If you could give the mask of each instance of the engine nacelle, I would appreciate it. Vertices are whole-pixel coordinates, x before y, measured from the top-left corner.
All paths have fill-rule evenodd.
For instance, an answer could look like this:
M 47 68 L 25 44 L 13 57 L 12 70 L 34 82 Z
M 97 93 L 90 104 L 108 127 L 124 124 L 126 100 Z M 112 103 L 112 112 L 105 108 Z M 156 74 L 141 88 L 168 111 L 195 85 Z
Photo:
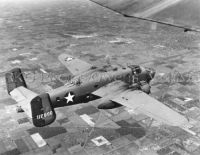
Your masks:
M 140 89 L 144 92 L 148 94 L 150 94 L 151 90 L 151 87 L 148 83 L 144 82 L 145 83 L 140 83 L 141 85 L 140 84 Z
M 114 102 L 110 100 L 107 100 L 103 102 L 98 106 L 98 109 L 112 109 L 117 108 L 123 106 L 121 104 Z

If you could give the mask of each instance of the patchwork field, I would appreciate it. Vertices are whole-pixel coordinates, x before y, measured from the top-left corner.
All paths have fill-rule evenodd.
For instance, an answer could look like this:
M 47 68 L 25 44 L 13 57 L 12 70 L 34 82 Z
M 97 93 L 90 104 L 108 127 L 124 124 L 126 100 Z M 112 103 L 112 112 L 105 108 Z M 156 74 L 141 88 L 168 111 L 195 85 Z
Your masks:
M 200 105 L 199 101 L 200 91 L 200 34 L 192 32 L 186 33 L 179 29 L 160 25 L 156 25 L 157 29 L 155 31 L 155 24 L 150 23 L 133 19 L 129 19 L 85 0 L 68 0 L 32 1 L 18 0 L 14 2 L 8 1 L 0 1 L 0 90 L 0 155 L 35 154 L 91 155 L 98 155 L 103 154 L 114 155 L 120 154 L 125 155 L 138 154 L 178 155 L 186 154 L 199 155 L 200 151 L 200 138 L 187 133 L 181 129 L 164 125 L 155 121 L 149 128 L 150 119 L 143 115 L 134 113 L 129 109 L 123 107 L 111 110 L 98 110 L 97 107 L 99 100 L 93 101 L 86 104 L 82 104 L 69 107 L 65 107 L 56 109 L 57 115 L 57 119 L 52 125 L 42 128 L 35 128 L 24 113 L 16 113 L 16 103 L 7 94 L 4 75 L 7 71 L 15 67 L 21 67 L 25 74 L 25 79 L 29 88 L 38 93 L 44 92 L 63 85 L 67 82 L 67 78 L 70 74 L 66 68 L 59 62 L 57 58 L 60 53 L 67 53 L 93 64 L 102 66 L 106 64 L 106 58 L 109 58 L 112 64 L 117 65 L 138 64 L 143 66 L 156 68 L 156 76 L 152 83 L 152 95 L 163 103 L 184 115 L 193 123 L 191 129 L 198 134 L 200 133 Z M 34 140 L 34 136 L 42 138 L 40 145 Z

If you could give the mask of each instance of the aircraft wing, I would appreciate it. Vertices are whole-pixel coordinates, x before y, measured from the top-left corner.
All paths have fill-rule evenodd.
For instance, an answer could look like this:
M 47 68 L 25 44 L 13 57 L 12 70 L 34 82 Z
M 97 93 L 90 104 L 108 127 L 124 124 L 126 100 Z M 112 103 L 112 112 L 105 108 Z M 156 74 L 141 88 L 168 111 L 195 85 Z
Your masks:
M 190 126 L 188 120 L 182 115 L 173 110 L 157 100 L 145 93 L 139 90 L 129 89 L 127 84 L 123 82 L 119 81 L 116 81 L 106 86 L 101 88 L 93 93 L 93 94 L 110 100 L 120 104 L 134 110 L 135 111 L 139 113 L 145 114 L 145 115 L 165 124 L 172 126 L 177 126 L 182 128 L 186 130 L 189 126 Z
M 105 86 L 100 88 L 92 93 L 93 94 L 97 96 L 101 97 L 105 99 L 109 99 L 108 100 L 112 99 L 116 96 L 122 93 L 128 89 L 129 85 L 121 81 L 115 81 L 111 83 L 109 83 L 109 84 Z
M 72 56 L 67 54 L 62 54 L 58 56 L 59 61 L 75 76 L 80 74 L 90 69 L 91 69 L 92 65 L 86 62 Z
M 96 3 L 102 6 L 110 9 L 124 15 L 124 16 L 136 18 L 150 21 L 168 25 L 186 29 L 187 30 L 196 31 L 200 32 L 200 1 L 198 0 L 89 0 Z
M 114 98 L 112 100 L 123 105 L 136 111 L 144 114 L 160 122 L 162 122 L 168 125 L 174 126 L 178 126 L 180 127 L 188 123 L 187 119 L 183 116 L 171 109 L 162 103 L 143 92 L 139 90 L 133 90 L 135 91 L 127 90 L 125 91 Z

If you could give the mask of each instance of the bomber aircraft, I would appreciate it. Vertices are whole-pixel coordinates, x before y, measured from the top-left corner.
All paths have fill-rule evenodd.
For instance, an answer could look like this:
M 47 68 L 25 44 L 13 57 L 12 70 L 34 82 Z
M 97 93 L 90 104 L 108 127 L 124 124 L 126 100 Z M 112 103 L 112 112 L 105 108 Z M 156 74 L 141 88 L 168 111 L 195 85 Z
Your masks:
M 150 81 L 155 77 L 155 70 L 153 69 L 136 65 L 128 65 L 125 67 L 116 67 L 109 65 L 102 67 L 97 67 L 70 55 L 66 54 L 61 54 L 58 58 L 62 64 L 64 64 L 69 71 L 73 74 L 73 78 L 66 84 L 51 91 L 38 94 L 28 89 L 23 76 L 21 69 L 17 68 L 11 70 L 5 74 L 8 94 L 17 102 L 19 107 L 25 112 L 32 121 L 33 125 L 37 127 L 42 127 L 50 124 L 54 122 L 56 118 L 56 113 L 54 109 L 58 107 L 68 106 L 72 106 L 76 104 L 85 103 L 102 97 L 102 103 L 97 107 L 100 109 L 113 109 L 121 106 L 125 106 L 139 113 L 144 114 L 153 119 L 171 126 L 177 126 L 193 134 L 189 129 L 190 124 L 184 116 L 171 109 L 162 103 L 150 96 Z
M 121 106 L 125 106 L 139 113 L 142 113 L 153 119 L 171 126 L 177 126 L 194 135 L 197 134 L 189 129 L 191 126 L 187 118 L 150 96 L 150 82 L 154 77 L 155 73 L 154 69 L 142 67 L 137 65 L 129 65 L 125 67 L 115 67 L 108 65 L 104 67 L 97 67 L 67 54 L 61 54 L 58 58 L 62 64 L 64 64 L 69 71 L 73 74 L 73 78 L 67 83 L 65 85 L 45 93 L 38 94 L 28 89 L 23 76 L 21 69 L 17 68 L 13 69 L 6 74 L 6 80 L 8 93 L 18 104 L 18 111 L 24 111 L 32 121 L 36 127 L 42 127 L 50 124 L 54 122 L 56 118 L 56 114 L 54 109 L 58 107 L 71 106 L 82 103 L 86 103 L 95 99 L 102 98 L 102 103 L 97 107 L 100 109 L 113 109 Z M 125 16 L 149 21 L 175 27 L 182 28 L 186 31 L 191 31 L 200 32 L 200 1 L 194 0 L 116 0 L 89 0 L 95 3 L 119 13 Z

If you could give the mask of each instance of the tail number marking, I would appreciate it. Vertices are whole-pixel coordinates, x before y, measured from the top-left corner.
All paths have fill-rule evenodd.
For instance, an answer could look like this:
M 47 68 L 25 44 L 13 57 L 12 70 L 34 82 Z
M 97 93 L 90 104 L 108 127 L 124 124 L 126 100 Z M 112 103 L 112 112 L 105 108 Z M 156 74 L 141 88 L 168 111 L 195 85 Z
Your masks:
M 47 117 L 53 115 L 53 112 L 51 111 L 44 113 L 36 116 L 37 119 L 42 119 Z

